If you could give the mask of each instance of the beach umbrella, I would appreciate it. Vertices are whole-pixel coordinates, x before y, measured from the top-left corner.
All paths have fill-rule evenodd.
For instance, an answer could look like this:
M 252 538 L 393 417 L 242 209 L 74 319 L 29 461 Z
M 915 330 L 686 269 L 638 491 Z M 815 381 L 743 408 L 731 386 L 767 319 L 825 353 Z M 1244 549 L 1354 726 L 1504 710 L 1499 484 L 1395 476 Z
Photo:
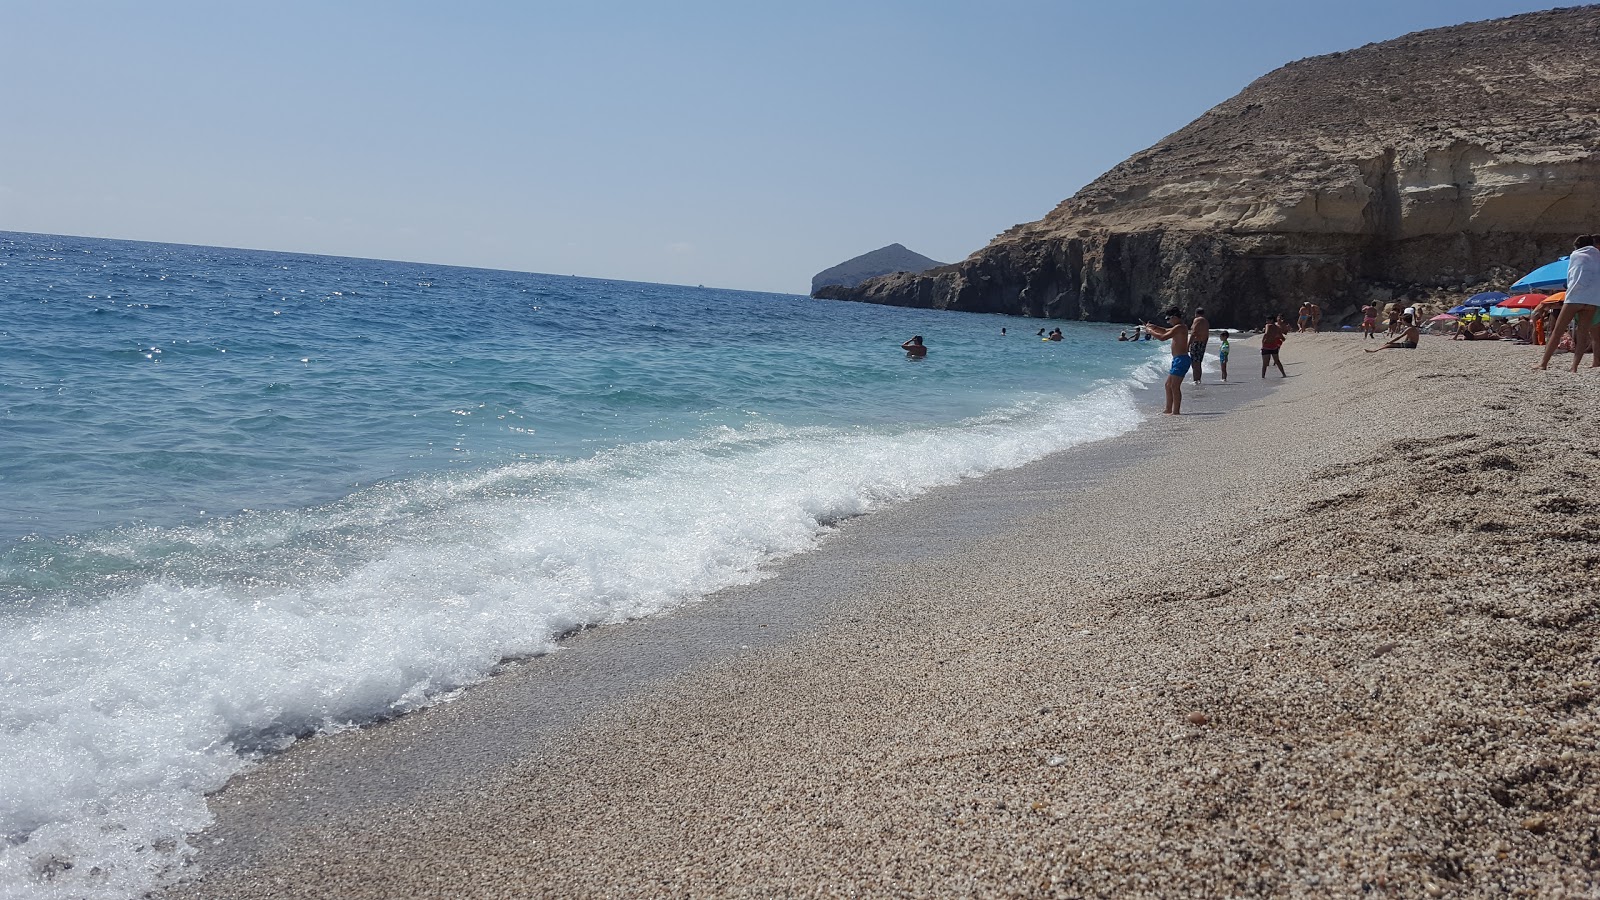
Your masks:
M 1452 316 L 1460 316 L 1470 312 L 1475 312 L 1477 308 L 1468 306 L 1463 304 L 1452 308 L 1447 313 Z
M 1510 289 L 1513 292 L 1522 292 L 1542 289 L 1565 288 L 1567 279 L 1567 256 L 1539 267 L 1512 285 Z
M 1544 294 L 1524 293 L 1501 301 L 1497 304 L 1497 308 L 1518 309 L 1534 309 L 1547 299 Z
M 1485 308 L 1493 306 L 1508 298 L 1506 293 L 1495 291 L 1478 293 L 1474 295 L 1462 303 L 1463 306 Z
M 1428 320 L 1430 323 L 1458 321 L 1458 316 L 1449 314 L 1439 314 Z
M 1518 307 L 1497 306 L 1489 309 L 1489 316 L 1499 318 L 1507 318 L 1528 315 L 1532 315 L 1532 308 Z

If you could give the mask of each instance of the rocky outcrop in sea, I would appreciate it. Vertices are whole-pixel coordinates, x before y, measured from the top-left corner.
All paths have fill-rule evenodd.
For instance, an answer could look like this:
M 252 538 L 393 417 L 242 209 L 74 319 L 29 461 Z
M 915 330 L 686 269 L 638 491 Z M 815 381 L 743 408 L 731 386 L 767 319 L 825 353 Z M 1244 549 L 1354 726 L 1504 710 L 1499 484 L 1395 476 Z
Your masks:
M 813 294 L 827 286 L 853 287 L 870 278 L 895 273 L 905 273 L 916 274 L 945 264 L 910 250 L 901 244 L 894 243 L 851 259 L 822 271 L 813 277 L 811 287 Z
M 1293 63 L 1269 73 L 1181 130 L 1111 169 L 1038 221 L 1014 227 L 962 262 L 915 274 L 891 274 L 855 286 L 821 288 L 817 296 L 908 306 L 1106 321 L 1152 318 L 1166 305 L 1206 306 L 1214 322 L 1245 327 L 1311 299 L 1339 320 L 1367 302 L 1415 301 L 1509 284 L 1532 267 L 1568 253 L 1573 234 L 1600 230 L 1600 6 L 1586 6 L 1441 28 Z

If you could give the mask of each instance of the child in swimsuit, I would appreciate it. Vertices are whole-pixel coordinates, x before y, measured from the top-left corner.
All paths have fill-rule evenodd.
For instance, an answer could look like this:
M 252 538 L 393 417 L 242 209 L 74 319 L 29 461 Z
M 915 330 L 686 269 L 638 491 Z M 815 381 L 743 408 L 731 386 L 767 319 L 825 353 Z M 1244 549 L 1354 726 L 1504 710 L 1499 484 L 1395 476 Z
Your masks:
M 1218 332 L 1220 343 L 1219 356 L 1221 376 L 1223 382 L 1227 382 L 1227 371 L 1229 352 L 1229 334 L 1226 330 Z

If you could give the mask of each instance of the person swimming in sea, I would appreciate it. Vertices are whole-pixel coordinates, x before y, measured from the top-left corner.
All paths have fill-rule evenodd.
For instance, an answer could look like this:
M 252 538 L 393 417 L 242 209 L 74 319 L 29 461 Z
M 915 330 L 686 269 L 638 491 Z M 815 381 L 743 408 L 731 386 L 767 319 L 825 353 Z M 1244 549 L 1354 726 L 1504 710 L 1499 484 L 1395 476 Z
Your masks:
M 927 348 L 921 335 L 916 335 L 901 345 L 902 349 L 906 351 L 908 358 L 919 359 L 926 357 L 927 353 Z
M 1053 341 L 1061 341 L 1065 338 L 1059 328 L 1056 328 L 1050 332 L 1048 336 L 1048 340 Z

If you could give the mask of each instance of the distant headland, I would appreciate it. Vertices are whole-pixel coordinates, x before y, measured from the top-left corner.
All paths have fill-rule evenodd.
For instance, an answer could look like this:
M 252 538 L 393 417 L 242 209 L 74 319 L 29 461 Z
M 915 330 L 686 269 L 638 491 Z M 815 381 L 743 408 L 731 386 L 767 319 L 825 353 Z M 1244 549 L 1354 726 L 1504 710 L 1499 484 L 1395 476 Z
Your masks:
M 812 278 L 811 290 L 813 295 L 823 288 L 828 286 L 852 288 L 870 278 L 897 273 L 917 274 L 945 264 L 910 250 L 898 242 L 889 245 L 851 259 L 818 273 Z

